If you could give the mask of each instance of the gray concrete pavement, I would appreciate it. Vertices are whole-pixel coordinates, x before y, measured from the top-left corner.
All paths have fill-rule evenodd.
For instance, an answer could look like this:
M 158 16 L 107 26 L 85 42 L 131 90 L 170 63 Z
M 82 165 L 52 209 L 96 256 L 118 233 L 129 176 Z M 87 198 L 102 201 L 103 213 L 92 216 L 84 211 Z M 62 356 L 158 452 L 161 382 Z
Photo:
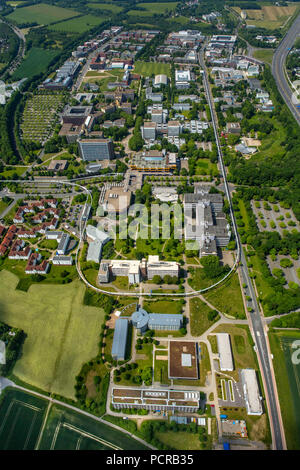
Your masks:
M 291 112 L 299 126 L 300 124 L 300 108 L 296 108 L 295 104 L 292 100 L 293 91 L 286 76 L 285 67 L 286 59 L 290 49 L 294 44 L 297 37 L 300 33 L 300 13 L 279 45 L 274 54 L 272 64 L 272 73 L 275 79 L 278 89 Z

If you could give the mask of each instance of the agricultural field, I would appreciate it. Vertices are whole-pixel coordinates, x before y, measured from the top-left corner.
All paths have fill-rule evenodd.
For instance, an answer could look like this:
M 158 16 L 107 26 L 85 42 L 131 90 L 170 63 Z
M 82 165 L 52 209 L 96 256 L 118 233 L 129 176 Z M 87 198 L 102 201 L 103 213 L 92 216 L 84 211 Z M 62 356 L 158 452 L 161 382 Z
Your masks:
M 123 8 L 117 5 L 113 4 L 102 3 L 98 3 L 94 2 L 96 3 L 89 3 L 86 5 L 90 8 L 97 10 L 104 10 L 109 11 L 113 14 L 117 14 L 124 10 L 123 9 Z
M 79 13 L 73 10 L 45 4 L 41 3 L 40 4 L 32 5 L 22 8 L 18 8 L 12 13 L 7 17 L 11 20 L 21 25 L 34 22 L 40 25 L 48 25 L 57 21 L 61 21 L 65 19 L 71 18 L 79 15 Z
M 289 6 L 285 6 L 263 5 L 260 10 L 250 10 L 246 9 L 247 16 L 246 23 L 249 25 L 254 25 L 258 27 L 269 29 L 275 29 L 283 27 L 290 17 L 297 11 L 298 5 Z M 239 14 L 242 10 L 238 7 L 234 8 Z
M 61 93 L 38 93 L 33 95 L 32 95 L 27 99 L 20 126 L 21 132 L 21 138 L 25 141 L 36 141 L 43 143 L 50 137 L 56 123 L 58 117 L 58 113 L 63 110 L 64 102 L 64 95 Z
M 15 327 L 23 329 L 27 336 L 24 343 L 21 357 L 17 362 L 13 371 L 14 376 L 26 383 L 44 390 L 65 396 L 69 398 L 74 398 L 75 377 L 80 371 L 82 364 L 95 357 L 98 351 L 98 336 L 105 312 L 100 308 L 84 306 L 83 301 L 85 286 L 78 280 L 66 285 L 35 284 L 30 287 L 28 292 L 17 290 L 18 278 L 8 271 L 2 270 L 0 274 L 0 320 Z
M 101 24 L 106 21 L 107 17 L 94 16 L 90 14 L 86 15 L 49 26 L 49 29 L 52 31 L 64 32 L 69 33 L 76 33 L 80 34 L 85 32 Z
M 145 450 L 149 448 L 133 438 L 95 419 L 88 417 L 59 405 L 50 405 L 48 401 L 17 389 L 6 389 L 0 400 L 0 450 L 32 450 L 36 448 L 40 450 L 137 450 Z M 49 412 L 41 437 L 40 436 L 47 406 L 49 405 Z
M 54 50 L 49 50 L 40 48 L 33 47 L 29 51 L 23 60 L 20 65 L 13 74 L 12 77 L 13 80 L 18 80 L 24 78 L 31 78 L 34 76 L 46 71 L 47 68 L 50 63 L 56 56 L 58 52 Z
M 171 68 L 169 64 L 150 62 L 137 61 L 135 64 L 134 68 L 134 72 L 140 74 L 144 76 L 150 76 L 154 74 L 154 75 L 163 74 L 167 75 L 169 78 L 171 75 Z
M 146 450 L 148 447 L 137 441 L 133 438 L 103 423 L 58 405 L 51 406 L 51 408 L 39 447 L 39 450 Z
M 14 389 L 6 389 L 0 399 L 0 450 L 34 450 L 42 424 L 45 411 L 48 403 L 44 400 L 28 394 L 22 391 Z
M 292 331 L 276 330 L 269 333 L 270 344 L 274 359 L 273 361 L 278 390 L 282 416 L 285 430 L 285 434 L 287 442 L 287 446 L 289 450 L 299 450 L 300 446 L 300 371 L 299 352 L 299 347 L 300 335 L 299 331 Z M 295 355 L 293 360 L 293 354 Z M 298 344 L 295 343 L 297 340 Z

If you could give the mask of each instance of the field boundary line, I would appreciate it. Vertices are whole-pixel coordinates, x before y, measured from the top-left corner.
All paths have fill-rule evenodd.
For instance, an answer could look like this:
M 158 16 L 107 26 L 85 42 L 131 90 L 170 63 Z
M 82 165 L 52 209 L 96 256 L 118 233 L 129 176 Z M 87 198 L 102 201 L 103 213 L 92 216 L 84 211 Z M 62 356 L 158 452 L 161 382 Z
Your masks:
M 52 403 L 53 402 L 49 401 L 47 409 L 39 434 L 38 438 L 35 445 L 35 450 L 38 450 L 44 431 L 48 417 L 52 404 Z
M 110 447 L 115 450 L 125 450 L 120 447 L 109 442 L 86 431 L 84 431 L 79 428 L 78 428 L 75 426 L 65 422 L 66 423 L 61 424 L 62 426 L 74 431 L 75 432 L 79 433 L 81 436 L 88 437 L 109 447 Z

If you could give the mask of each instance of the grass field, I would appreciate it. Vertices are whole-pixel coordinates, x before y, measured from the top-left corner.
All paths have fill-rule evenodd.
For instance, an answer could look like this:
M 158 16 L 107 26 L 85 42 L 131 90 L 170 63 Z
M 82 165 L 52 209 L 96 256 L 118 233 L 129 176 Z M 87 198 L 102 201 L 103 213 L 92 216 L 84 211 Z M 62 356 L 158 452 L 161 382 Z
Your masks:
M 44 400 L 33 396 L 18 390 L 13 390 L 5 390 L 3 398 L 1 396 L 0 409 L 0 450 L 33 450 L 35 446 L 42 424 L 44 413 L 48 403 Z
M 274 51 L 273 49 L 256 49 L 253 54 L 256 59 L 260 60 L 269 64 L 273 63 L 272 62 Z
M 49 26 L 49 30 L 70 33 L 77 33 L 81 34 L 101 24 L 106 21 L 106 17 L 102 17 L 90 15 L 86 15 L 76 18 Z
M 111 13 L 116 14 L 124 10 L 123 9 L 123 8 L 119 6 L 114 4 L 100 3 L 89 3 L 86 5 L 90 8 L 98 10 L 98 9 L 110 11 Z
M 182 301 L 178 300 L 179 301 L 156 300 L 158 301 L 145 301 L 143 304 L 143 308 L 149 313 L 160 313 L 177 314 L 181 314 L 182 312 Z
M 275 330 L 269 333 L 270 344 L 274 359 L 273 361 L 279 397 L 287 444 L 289 450 L 300 450 L 300 364 L 293 364 L 292 359 L 292 354 L 299 348 L 292 348 L 293 343 L 300 340 L 300 333 L 296 331 Z
M 40 25 L 48 25 L 52 23 L 73 17 L 77 16 L 80 14 L 73 10 L 59 7 L 51 5 L 41 3 L 38 4 L 16 9 L 15 11 L 8 16 L 9 19 L 14 21 L 19 24 L 22 24 L 35 22 Z
M 220 318 L 219 314 L 213 322 L 208 319 L 208 313 L 212 310 L 207 305 L 198 298 L 194 298 L 189 301 L 190 303 L 190 311 L 191 333 L 194 336 L 199 336 L 201 335 Z
M 167 431 L 165 432 L 156 432 L 155 437 L 161 442 L 169 446 L 173 449 L 183 450 L 201 450 L 201 445 L 198 434 L 189 434 L 187 439 L 187 433 L 182 431 L 175 432 L 173 431 Z
M 30 78 L 46 70 L 49 64 L 52 60 L 57 54 L 57 51 L 44 49 L 34 47 L 30 49 L 30 50 L 12 76 L 13 79 L 16 80 L 24 78 Z
M 237 272 L 229 277 L 226 281 L 219 286 L 204 294 L 204 297 L 217 309 L 222 312 L 227 314 L 241 319 L 246 318 L 239 280 Z
M 103 310 L 95 307 L 87 307 L 82 304 L 85 288 L 79 280 L 66 285 L 32 285 L 27 293 L 15 289 L 19 279 L 14 275 L 6 271 L 0 271 L 0 320 L 13 326 L 23 329 L 27 335 L 23 348 L 22 355 L 15 365 L 13 372 L 19 379 L 41 389 L 59 394 L 74 399 L 75 376 L 79 373 L 82 364 L 95 356 L 98 351 L 98 336 L 104 315 Z
M 137 61 L 135 64 L 134 70 L 135 72 L 144 76 L 150 76 L 153 74 L 157 75 L 158 74 L 166 74 L 169 78 L 171 75 L 171 68 L 169 64 L 160 63 L 156 62 L 156 63 L 149 62 Z
M 25 171 L 27 167 L 23 166 L 12 166 L 14 167 L 9 167 L 10 169 L 5 170 L 1 173 L 0 174 L 0 178 L 3 177 L 7 178 L 10 177 L 16 173 L 18 176 L 22 175 Z
M 140 3 L 136 4 L 136 7 L 144 9 L 142 10 L 131 10 L 127 13 L 131 16 L 136 16 L 140 17 L 144 16 L 147 17 L 152 16 L 156 14 L 162 14 L 166 12 L 167 10 L 170 12 L 175 10 L 178 3 L 179 2 L 172 2 L 168 3 Z

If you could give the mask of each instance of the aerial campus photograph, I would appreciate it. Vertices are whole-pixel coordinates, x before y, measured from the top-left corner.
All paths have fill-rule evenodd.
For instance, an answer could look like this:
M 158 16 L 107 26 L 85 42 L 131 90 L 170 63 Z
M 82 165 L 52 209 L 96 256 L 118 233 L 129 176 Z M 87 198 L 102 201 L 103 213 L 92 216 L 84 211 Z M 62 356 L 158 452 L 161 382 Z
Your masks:
M 300 1 L 228 0 L 72 0 L 0 0 L 0 451 L 102 451 L 102 455 L 114 455 L 109 464 L 139 464 L 136 455 L 151 455 L 151 464 L 176 463 L 171 456 L 202 456 L 204 451 L 300 451 Z M 127 453 L 133 461 L 121 461 Z

